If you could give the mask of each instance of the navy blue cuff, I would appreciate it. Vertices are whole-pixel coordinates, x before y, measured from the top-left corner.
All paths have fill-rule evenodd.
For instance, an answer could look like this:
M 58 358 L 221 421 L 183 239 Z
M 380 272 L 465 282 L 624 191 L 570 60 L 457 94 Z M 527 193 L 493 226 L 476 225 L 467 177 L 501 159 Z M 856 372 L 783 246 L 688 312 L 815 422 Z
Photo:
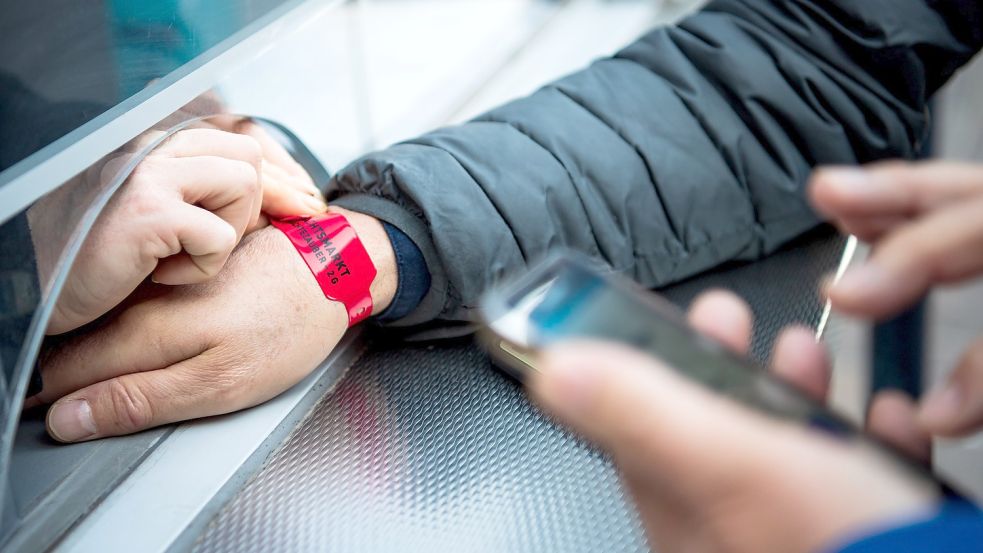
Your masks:
M 983 540 L 983 515 L 978 508 L 963 500 L 950 500 L 943 503 L 937 514 L 932 518 L 896 528 L 862 539 L 840 549 L 838 553 L 896 553 L 909 552 L 966 553 L 979 551 Z
M 377 321 L 384 322 L 398 320 L 411 313 L 420 303 L 429 290 L 431 283 L 431 276 L 424 259 L 423 253 L 415 243 L 404 233 L 393 225 L 383 221 L 383 226 L 388 236 L 395 254 L 398 276 L 397 288 L 392 302 L 388 308 L 377 317 Z

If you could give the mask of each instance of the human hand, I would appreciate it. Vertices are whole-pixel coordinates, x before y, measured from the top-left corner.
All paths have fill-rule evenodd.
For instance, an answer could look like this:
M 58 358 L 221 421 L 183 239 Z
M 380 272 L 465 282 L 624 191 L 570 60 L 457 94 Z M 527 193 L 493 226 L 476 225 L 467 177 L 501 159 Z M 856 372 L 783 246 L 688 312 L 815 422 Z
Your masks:
M 898 313 L 926 294 L 933 286 L 960 282 L 983 273 L 983 165 L 937 162 L 912 164 L 890 161 L 861 168 L 832 168 L 817 170 L 809 189 L 815 208 L 842 230 L 874 245 L 870 258 L 860 266 L 849 271 L 827 290 L 833 308 L 855 316 L 882 319 Z M 983 338 L 969 347 L 949 379 L 925 398 L 920 407 L 898 392 L 891 392 L 892 417 L 883 417 L 872 409 L 871 425 L 879 429 L 888 418 L 894 419 L 894 432 L 907 434 L 909 444 L 919 440 L 928 448 L 928 435 L 959 436 L 974 432 L 983 426 Z M 902 430 L 899 421 L 908 421 L 908 430 Z
M 610 453 L 639 512 L 651 546 L 657 551 L 808 552 L 827 549 L 874 527 L 926 514 L 935 497 L 899 475 L 894 467 L 815 431 L 761 415 L 692 383 L 650 357 L 623 347 L 601 343 L 570 344 L 553 347 L 539 358 L 542 371 L 531 378 L 529 385 L 535 401 L 554 417 Z M 713 293 L 698 300 L 690 313 L 690 323 L 736 350 L 746 352 L 751 328 L 749 309 L 733 297 Z
M 262 156 L 261 174 L 262 190 L 262 213 L 274 217 L 282 217 L 323 213 L 326 209 L 325 198 L 305 169 L 275 140 L 267 133 L 261 125 L 250 119 L 241 119 L 229 125 L 229 131 L 253 138 L 260 147 Z
M 30 405 L 54 402 L 47 415 L 48 432 L 59 441 L 72 442 L 130 433 L 168 423 L 230 412 L 267 401 L 301 380 L 331 351 L 347 328 L 348 316 L 344 305 L 327 299 L 299 254 L 280 231 L 268 227 L 245 238 L 216 277 L 202 284 L 174 287 L 146 283 L 122 307 L 117 315 L 91 331 L 63 339 L 42 356 L 43 391 L 26 402 Z M 370 290 L 377 313 L 390 303 L 396 287 L 395 258 L 382 225 L 370 216 L 334 209 L 345 214 L 360 237 L 379 273 Z
M 191 120 L 198 119 L 193 126 L 197 128 L 209 128 L 248 136 L 256 140 L 262 153 L 261 178 L 263 193 L 262 213 L 275 217 L 318 214 L 325 211 L 324 197 L 309 175 L 284 148 L 265 131 L 264 127 L 251 119 L 230 113 L 222 98 L 213 91 L 208 91 L 193 100 L 127 145 L 124 150 L 134 150 L 157 138 L 167 130 Z M 267 226 L 261 217 L 259 226 Z
M 309 178 L 283 149 L 253 122 L 240 120 L 234 133 L 209 125 L 179 131 L 142 160 L 100 216 L 83 245 L 56 304 L 48 329 L 49 334 L 63 333 L 95 320 L 129 295 L 149 274 L 158 283 L 171 285 L 199 283 L 217 274 L 242 236 L 261 225 L 261 210 L 272 215 L 312 215 L 327 209 Z M 107 180 L 131 159 L 133 154 L 124 150 L 103 164 L 100 179 Z M 147 142 L 160 133 L 153 131 L 137 141 Z
M 771 371 L 779 378 L 791 384 L 820 404 L 828 404 L 832 370 L 827 350 L 816 340 L 814 331 L 801 326 L 792 326 L 783 330 L 777 338 L 771 361 Z M 917 421 L 917 405 L 911 397 L 899 390 L 883 390 L 871 399 L 865 418 L 866 431 L 891 444 L 914 459 L 927 465 L 931 462 L 932 445 L 931 436 Z

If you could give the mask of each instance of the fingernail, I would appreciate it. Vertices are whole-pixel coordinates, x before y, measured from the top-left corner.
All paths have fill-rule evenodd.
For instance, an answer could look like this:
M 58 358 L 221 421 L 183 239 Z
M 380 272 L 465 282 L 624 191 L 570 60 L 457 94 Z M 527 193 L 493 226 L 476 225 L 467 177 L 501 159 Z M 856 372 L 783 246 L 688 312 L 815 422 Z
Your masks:
M 540 364 L 542 373 L 538 379 L 537 394 L 550 410 L 557 414 L 567 417 L 575 417 L 588 410 L 597 388 L 597 373 L 592 367 L 566 355 L 547 355 Z
M 89 403 L 85 400 L 67 400 L 56 402 L 51 408 L 47 416 L 47 426 L 50 434 L 57 440 L 63 442 L 75 442 L 95 435 L 97 430 Z
M 875 264 L 869 263 L 848 271 L 828 288 L 828 292 L 835 292 L 841 294 L 846 294 L 857 297 L 878 294 L 890 285 L 890 276 L 888 272 Z
M 321 213 L 327 210 L 328 208 L 327 204 L 323 201 L 315 197 L 309 196 L 303 196 L 303 200 L 306 206 L 310 209 L 318 213 Z
M 924 400 L 919 416 L 922 421 L 928 428 L 949 427 L 958 421 L 962 408 L 963 395 L 959 386 L 953 383 L 947 384 L 930 392 Z

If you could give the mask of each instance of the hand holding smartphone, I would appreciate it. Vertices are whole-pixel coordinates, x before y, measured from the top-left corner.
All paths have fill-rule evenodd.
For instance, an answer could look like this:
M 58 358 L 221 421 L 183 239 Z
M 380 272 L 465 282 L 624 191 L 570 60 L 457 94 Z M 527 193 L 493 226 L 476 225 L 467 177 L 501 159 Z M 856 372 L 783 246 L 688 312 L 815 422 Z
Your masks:
M 852 424 L 748 360 L 734 354 L 721 345 L 691 329 L 674 306 L 633 282 L 598 269 L 590 260 L 568 254 L 551 259 L 524 275 L 487 294 L 480 305 L 484 328 L 478 334 L 501 368 L 520 381 L 536 368 L 537 351 L 553 343 L 581 338 L 607 340 L 629 345 L 653 355 L 683 375 L 714 391 L 768 415 L 832 435 L 845 444 L 882 459 L 887 470 L 895 470 L 937 492 L 940 485 L 927 468 L 857 428 Z

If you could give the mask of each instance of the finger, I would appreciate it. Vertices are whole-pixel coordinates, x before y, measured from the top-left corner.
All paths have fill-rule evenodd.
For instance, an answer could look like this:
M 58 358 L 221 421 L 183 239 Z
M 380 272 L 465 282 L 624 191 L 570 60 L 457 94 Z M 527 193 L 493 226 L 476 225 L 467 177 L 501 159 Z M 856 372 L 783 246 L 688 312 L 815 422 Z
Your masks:
M 249 216 L 241 226 L 236 226 L 239 239 L 247 228 L 255 225 L 261 208 L 261 185 L 260 176 L 262 171 L 263 155 L 260 145 L 251 137 L 236 133 L 215 129 L 212 125 L 222 122 L 216 119 L 210 122 L 202 122 L 195 128 L 184 129 L 171 136 L 153 152 L 152 157 L 157 158 L 163 157 L 184 158 L 194 157 L 217 158 L 240 161 L 250 165 L 253 169 L 254 178 L 248 181 L 252 194 L 241 203 L 248 206 Z M 206 171 L 199 173 L 202 177 L 207 178 L 210 172 Z
M 931 450 L 932 446 L 930 434 L 924 431 L 919 424 L 918 420 L 916 403 L 903 392 L 895 390 L 888 390 L 878 394 L 872 402 L 868 414 L 867 425 L 870 432 L 903 451 L 915 459 L 927 463 L 931 460 Z
M 923 427 L 935 434 L 946 436 L 963 436 L 979 430 L 983 427 L 983 339 L 978 339 L 967 349 L 953 373 L 940 387 L 930 392 L 923 401 L 918 418 Z
M 185 203 L 199 206 L 213 213 L 235 228 L 237 241 L 255 217 L 254 211 L 259 204 L 261 195 L 260 177 L 253 166 L 243 161 L 213 156 L 158 158 L 144 161 L 150 165 L 140 174 L 153 181 L 164 182 L 176 188 Z
M 291 174 L 280 166 L 274 163 L 264 163 L 264 174 L 276 180 L 288 185 L 299 193 L 306 195 L 315 197 L 323 200 L 323 196 L 321 193 L 309 178 L 302 178 Z
M 814 175 L 809 186 L 810 196 L 816 209 L 828 218 L 838 220 L 849 218 L 880 216 L 893 216 L 912 217 L 951 203 L 958 202 L 983 193 L 983 169 L 979 165 L 944 162 L 917 163 L 887 162 L 861 168 L 847 167 L 829 167 L 819 169 Z
M 179 131 L 169 138 L 154 151 L 154 155 L 174 157 L 203 157 L 210 156 L 242 161 L 248 163 L 254 167 L 257 173 L 261 170 L 260 163 L 263 157 L 262 149 L 255 139 L 241 134 L 208 128 L 193 128 Z
M 840 218 L 834 221 L 836 226 L 842 234 L 856 236 L 859 240 L 869 243 L 873 243 L 890 231 L 909 221 L 911 218 L 895 215 L 873 215 L 869 216 L 849 217 Z
M 237 125 L 237 131 L 252 137 L 260 144 L 265 162 L 263 166 L 264 200 L 263 211 L 271 215 L 280 217 L 294 215 L 313 215 L 324 212 L 327 208 L 324 197 L 307 172 L 262 126 L 246 118 Z M 291 194 L 291 189 L 295 190 L 299 195 Z
M 532 395 L 539 405 L 561 422 L 613 454 L 623 469 L 644 461 L 648 473 L 669 475 L 683 472 L 720 469 L 718 459 L 735 443 L 740 443 L 739 451 L 758 451 L 757 444 L 761 438 L 756 429 L 772 432 L 775 425 L 686 380 L 652 358 L 622 346 L 603 343 L 568 343 L 552 347 L 543 353 L 537 363 L 541 370 L 533 374 L 529 384 Z M 728 458 L 727 469 L 741 470 L 742 458 L 736 454 Z M 758 425 L 748 424 L 750 420 L 759 421 Z
M 917 418 L 917 405 L 906 393 L 896 390 L 886 390 L 876 395 L 870 406 L 867 417 L 867 427 L 870 432 L 918 460 L 928 462 L 931 456 L 931 436 L 919 426 Z
M 154 282 L 170 285 L 199 283 L 214 277 L 222 268 L 238 241 L 236 230 L 220 217 L 206 210 L 188 204 L 184 204 L 175 208 L 176 215 L 168 242 L 177 241 L 180 245 L 180 252 L 160 260 L 152 275 Z
M 328 207 L 323 200 L 298 191 L 291 187 L 275 179 L 270 177 L 268 173 L 263 174 L 263 212 L 275 218 L 280 217 L 314 215 L 326 212 Z
M 850 314 L 876 318 L 885 318 L 899 312 L 923 296 L 930 286 L 958 281 L 983 271 L 983 198 L 972 201 L 959 203 L 929 214 L 890 233 L 878 243 L 871 256 L 864 264 L 849 271 L 828 289 L 833 307 Z
M 816 341 L 814 332 L 804 327 L 791 327 L 782 331 L 777 340 L 772 356 L 771 369 L 774 374 L 792 385 L 810 397 L 822 403 L 826 402 L 829 389 L 831 373 L 828 355 L 825 349 Z
M 198 332 L 189 326 L 193 321 L 180 325 L 171 324 L 164 316 L 156 316 L 160 311 L 160 303 L 148 301 L 125 311 L 97 332 L 80 335 L 67 340 L 46 351 L 41 366 L 43 389 L 35 396 L 39 402 L 50 403 L 72 392 L 121 375 L 155 370 L 197 355 L 209 348 L 208 333 Z
M 688 313 L 688 321 L 697 330 L 719 341 L 732 350 L 745 355 L 749 348 L 751 339 L 753 319 L 750 309 L 745 302 L 731 292 L 720 290 L 713 290 L 702 294 L 693 302 Z
M 74 442 L 128 434 L 170 423 L 226 413 L 249 406 L 247 395 L 236 393 L 227 379 L 222 378 L 224 365 L 229 362 L 214 349 L 163 369 L 120 376 L 88 386 L 57 401 L 49 410 L 46 421 L 49 434 L 60 442 Z
M 270 135 L 261 125 L 250 119 L 243 119 L 237 124 L 236 131 L 252 138 L 260 145 L 264 158 L 274 165 L 282 169 L 292 176 L 299 177 L 309 183 L 312 188 L 317 191 L 306 170 L 287 152 L 285 148 Z

